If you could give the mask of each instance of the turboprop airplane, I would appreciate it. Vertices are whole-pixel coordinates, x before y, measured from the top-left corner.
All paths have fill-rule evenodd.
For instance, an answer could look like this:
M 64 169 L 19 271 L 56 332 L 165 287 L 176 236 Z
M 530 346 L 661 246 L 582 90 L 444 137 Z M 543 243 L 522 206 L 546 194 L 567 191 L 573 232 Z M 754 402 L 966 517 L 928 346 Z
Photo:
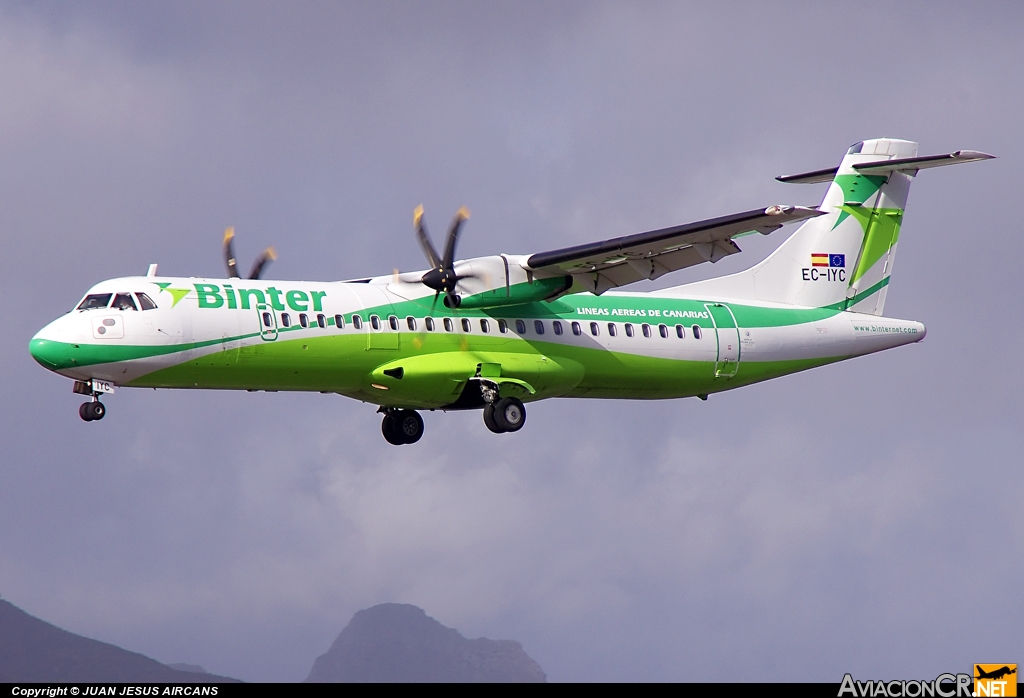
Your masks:
M 706 400 L 710 394 L 918 341 L 926 336 L 923 323 L 882 316 L 910 184 L 920 170 L 994 157 L 974 150 L 919 158 L 917 143 L 883 137 L 854 144 L 837 167 L 777 178 L 786 183 L 831 183 L 819 208 L 774 205 L 703 221 L 530 255 L 505 254 L 455 261 L 457 241 L 468 211 L 459 210 L 440 254 L 425 229 L 422 207 L 414 213 L 415 232 L 430 265 L 429 270 L 339 282 L 272 281 L 259 279 L 274 251 L 265 251 L 247 280 L 238 277 L 230 228 L 223 240 L 229 278 L 160 277 L 152 264 L 147 275 L 111 279 L 93 286 L 73 310 L 44 327 L 30 342 L 30 353 L 43 367 L 75 380 L 73 391 L 91 397 L 78 410 L 85 421 L 102 420 L 106 410 L 99 397 L 120 387 L 314 391 L 339 394 L 379 406 L 385 440 L 396 445 L 418 442 L 425 428 L 417 410 L 482 409 L 485 426 L 495 433 L 519 431 L 527 420 L 524 403 L 554 397 L 645 399 L 696 397 Z M 735 239 L 750 233 L 767 234 L 799 220 L 804 223 L 766 259 L 743 272 L 647 293 L 617 291 L 623 286 L 740 252 Z

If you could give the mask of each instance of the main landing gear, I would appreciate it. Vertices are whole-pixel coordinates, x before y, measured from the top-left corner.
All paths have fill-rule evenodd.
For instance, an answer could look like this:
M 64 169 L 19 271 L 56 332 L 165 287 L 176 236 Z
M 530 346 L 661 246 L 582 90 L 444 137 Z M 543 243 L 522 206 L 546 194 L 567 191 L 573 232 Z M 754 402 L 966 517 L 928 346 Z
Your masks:
M 422 417 L 414 410 L 408 410 L 388 408 L 382 408 L 384 415 L 381 428 L 384 437 L 391 445 L 399 445 L 416 443 L 422 437 L 424 430 L 424 423 Z
M 507 397 L 488 403 L 483 410 L 483 420 L 488 429 L 495 433 L 517 432 L 525 425 L 526 419 L 525 407 L 521 401 L 513 397 Z

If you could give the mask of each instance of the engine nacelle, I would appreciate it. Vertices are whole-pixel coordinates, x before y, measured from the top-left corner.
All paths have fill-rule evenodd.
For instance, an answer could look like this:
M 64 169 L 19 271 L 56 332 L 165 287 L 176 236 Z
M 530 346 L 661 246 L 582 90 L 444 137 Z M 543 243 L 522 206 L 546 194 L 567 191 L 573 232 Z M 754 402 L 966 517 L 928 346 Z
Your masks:
M 572 286 L 573 280 L 570 275 L 541 278 L 523 268 L 524 256 L 497 255 L 466 260 L 455 265 L 456 274 L 462 277 L 456 289 L 461 299 L 460 307 L 473 309 L 509 306 L 552 299 L 562 294 Z

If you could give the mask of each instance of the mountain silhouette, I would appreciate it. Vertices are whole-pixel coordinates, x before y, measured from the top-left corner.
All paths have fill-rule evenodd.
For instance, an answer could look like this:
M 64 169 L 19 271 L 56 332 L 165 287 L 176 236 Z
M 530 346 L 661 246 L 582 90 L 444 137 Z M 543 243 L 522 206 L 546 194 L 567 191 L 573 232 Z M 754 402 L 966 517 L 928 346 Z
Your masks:
M 546 682 L 546 677 L 540 666 L 526 654 L 519 643 L 510 640 L 468 639 L 425 614 L 423 610 L 413 605 L 388 603 L 357 612 L 326 653 L 316 659 L 305 682 Z
M 68 632 L 30 615 L 6 601 L 0 600 L 0 683 L 21 682 L 45 683 L 50 682 L 120 682 L 209 683 L 234 682 L 238 680 L 209 674 L 176 670 L 138 653 L 128 651 L 114 645 L 87 638 Z

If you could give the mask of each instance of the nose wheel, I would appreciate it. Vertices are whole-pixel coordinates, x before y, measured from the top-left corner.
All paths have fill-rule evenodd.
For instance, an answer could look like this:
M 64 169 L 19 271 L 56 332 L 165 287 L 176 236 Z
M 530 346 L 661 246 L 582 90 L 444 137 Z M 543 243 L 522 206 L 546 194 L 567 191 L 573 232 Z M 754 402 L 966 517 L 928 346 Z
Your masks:
M 387 409 L 384 414 L 381 429 L 384 437 L 391 445 L 400 445 L 416 443 L 422 437 L 424 430 L 424 423 L 421 416 L 414 410 L 405 410 Z
M 503 433 L 519 431 L 525 424 L 526 420 L 525 406 L 518 398 L 509 397 L 500 399 L 485 406 L 483 413 L 483 420 L 488 429 L 495 433 Z
M 105 406 L 98 399 L 91 401 L 82 403 L 79 409 L 80 417 L 85 421 L 96 421 L 102 419 L 106 414 Z

